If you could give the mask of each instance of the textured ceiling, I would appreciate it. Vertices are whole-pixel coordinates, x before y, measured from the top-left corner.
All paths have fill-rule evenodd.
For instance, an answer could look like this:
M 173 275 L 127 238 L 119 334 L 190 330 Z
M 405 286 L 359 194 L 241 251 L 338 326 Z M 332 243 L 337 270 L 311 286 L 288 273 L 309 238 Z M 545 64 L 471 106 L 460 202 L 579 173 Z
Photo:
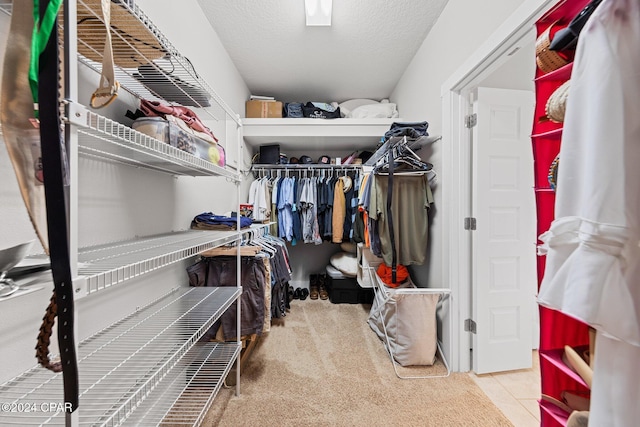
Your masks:
M 273 96 L 282 101 L 310 101 L 329 102 L 357 98 L 379 99 L 388 97 L 445 6 L 448 0 L 333 0 L 332 27 L 305 27 L 304 0 L 199 0 L 200 5 L 250 90 L 252 94 Z

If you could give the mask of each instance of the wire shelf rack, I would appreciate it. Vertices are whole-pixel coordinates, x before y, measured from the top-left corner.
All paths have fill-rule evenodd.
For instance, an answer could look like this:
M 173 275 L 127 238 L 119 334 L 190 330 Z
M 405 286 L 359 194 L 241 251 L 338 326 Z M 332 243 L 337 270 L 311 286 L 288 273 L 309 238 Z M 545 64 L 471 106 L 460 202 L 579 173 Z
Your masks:
M 148 99 L 160 99 L 172 102 L 162 95 L 169 93 L 181 100 L 183 105 L 188 105 L 199 109 L 198 113 L 206 114 L 216 120 L 221 120 L 225 115 L 236 122 L 240 122 L 238 116 L 207 82 L 198 75 L 190 61 L 178 51 L 142 10 L 138 5 L 121 0 L 112 5 L 112 10 L 111 23 L 112 48 L 116 62 L 116 77 L 122 88 L 140 97 Z M 77 39 L 81 62 L 100 74 L 104 40 L 104 22 L 101 16 L 100 0 L 77 0 L 78 16 L 81 26 Z M 0 0 L 0 11 L 10 16 L 13 8 L 12 0 Z M 151 34 L 155 39 L 153 43 L 159 45 L 157 49 L 150 48 L 145 40 Z M 145 66 L 147 71 L 152 72 L 153 76 L 141 75 L 140 66 Z M 118 64 L 118 58 L 133 57 L 131 61 Z M 60 15 L 58 23 L 62 26 L 63 19 Z
M 13 7 L 12 0 L 0 0 L 0 11 L 8 15 L 11 15 Z
M 85 118 L 82 122 L 83 127 L 78 128 L 78 141 L 80 153 L 99 157 L 122 163 L 181 175 L 198 176 L 222 176 L 237 182 L 240 178 L 238 174 L 227 170 L 208 161 L 195 156 L 119 123 L 88 111 Z
M 230 370 L 232 361 L 236 359 L 240 353 L 241 344 L 234 342 L 225 343 L 198 343 L 178 364 L 170 374 L 170 378 L 165 379 L 161 388 L 156 389 L 132 414 L 127 420 L 127 424 L 141 426 L 145 425 L 154 426 L 195 426 L 200 425 Z
M 211 401 L 196 400 L 205 404 L 201 409 L 191 408 L 188 415 L 184 413 L 185 406 L 180 406 L 180 396 L 197 391 L 200 384 L 217 391 L 232 362 L 238 356 L 240 343 L 234 342 L 217 346 L 199 341 L 204 334 L 240 294 L 240 288 L 223 288 L 200 287 L 196 288 L 179 288 L 80 343 L 78 352 L 80 387 L 79 424 L 84 425 L 117 426 L 134 416 L 141 421 L 134 424 L 160 424 L 156 420 L 171 416 L 171 409 L 175 407 L 175 415 L 197 417 Z M 0 403 L 16 406 L 16 412 L 0 411 L 0 425 L 65 425 L 65 418 L 62 393 L 62 376 L 39 367 L 34 368 L 0 386 Z
M 132 2 L 118 1 L 111 5 L 111 28 L 112 48 L 116 66 L 116 78 L 126 90 L 146 99 L 159 99 L 201 109 L 199 112 L 217 120 L 222 120 L 225 115 L 238 123 L 238 117 L 218 94 L 198 74 L 189 60 L 179 52 L 141 9 Z M 78 47 L 81 62 L 98 72 L 101 70 L 104 44 L 104 25 L 99 0 L 77 0 L 78 24 Z
M 237 240 L 240 235 L 237 231 L 197 230 L 184 231 L 140 238 L 103 245 L 90 246 L 80 249 L 78 256 L 79 265 L 78 273 L 86 279 L 86 293 L 90 294 L 149 272 L 196 255 L 208 249 L 230 243 Z

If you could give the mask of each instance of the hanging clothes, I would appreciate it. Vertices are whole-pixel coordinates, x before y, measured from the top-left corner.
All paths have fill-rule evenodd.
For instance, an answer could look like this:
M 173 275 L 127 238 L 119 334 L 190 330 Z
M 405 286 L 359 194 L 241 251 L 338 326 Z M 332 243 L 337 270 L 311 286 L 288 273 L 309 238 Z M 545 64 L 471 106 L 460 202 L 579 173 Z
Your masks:
M 309 177 L 293 176 L 256 179 L 250 186 L 248 201 L 254 208 L 254 220 L 273 222 L 269 232 L 295 245 L 300 242 L 318 244 L 325 240 L 338 243 L 354 240 L 354 224 L 357 218 L 363 215 L 358 216 L 361 174 L 350 172 L 340 177 L 334 176 L 326 177 Z M 341 186 L 340 191 L 336 192 L 336 184 Z M 333 205 L 337 202 L 337 211 Z M 301 173 L 307 171 L 297 170 Z M 345 173 L 334 171 L 332 173 Z
M 324 219 L 324 230 L 323 239 L 327 241 L 332 241 L 333 233 L 333 226 L 332 228 L 333 220 L 334 198 L 335 182 L 336 182 L 334 177 L 331 177 L 326 180 L 323 191 L 325 192 L 326 206 L 325 214 Z
M 368 235 L 368 216 L 367 211 L 364 207 L 364 202 L 365 198 L 369 199 L 366 185 L 370 174 L 364 174 L 359 181 L 359 195 L 357 203 L 356 216 L 355 214 L 353 240 L 357 243 L 364 243 L 365 247 L 370 247 Z
M 429 222 L 428 217 L 428 211 L 433 201 L 433 196 L 426 175 L 406 175 L 396 174 L 393 179 L 393 195 L 392 199 L 393 225 L 395 232 L 395 244 L 397 256 L 397 263 L 402 265 L 423 264 L 426 259 Z M 387 207 L 387 199 L 388 181 L 386 176 L 373 175 L 369 179 L 371 183 L 369 214 L 377 223 L 377 234 L 380 240 L 380 253 L 385 263 L 391 266 L 392 262 L 392 249 L 388 226 Z
M 271 203 L 270 192 L 268 186 L 268 180 L 264 178 L 260 179 L 254 180 L 250 187 L 248 200 L 248 204 L 253 205 L 253 219 L 257 221 L 262 221 L 269 220 L 271 216 Z
M 240 301 L 241 305 L 241 335 L 262 334 L 264 319 L 265 266 L 261 259 L 251 257 L 242 257 L 240 274 L 243 291 Z M 237 257 L 222 256 L 220 257 L 206 257 L 187 269 L 191 286 L 237 287 Z M 214 338 L 221 326 L 224 338 L 228 339 L 237 335 L 237 323 L 236 318 L 237 302 L 236 300 L 207 333 L 207 338 Z
M 279 185 L 278 208 L 278 219 L 279 237 L 291 241 L 293 237 L 293 219 L 294 189 L 294 179 L 286 177 L 282 179 Z
M 333 204 L 332 221 L 332 243 L 341 243 L 343 238 L 343 228 L 346 209 L 346 203 L 344 189 L 344 180 L 340 178 L 335 183 Z
M 292 245 L 296 245 L 298 241 L 302 241 L 303 237 L 302 233 L 301 212 L 300 196 L 302 191 L 301 180 L 294 178 L 293 192 L 294 198 L 292 206 L 293 236 Z
M 344 180 L 345 184 L 345 212 L 343 222 L 343 232 L 342 241 L 347 242 L 351 240 L 352 227 L 353 223 L 353 214 L 354 210 L 353 203 L 354 195 L 356 194 L 355 189 L 355 178 L 351 175 L 347 175 Z
M 270 229 L 270 234 L 274 236 L 279 236 L 278 223 L 278 189 L 279 177 L 275 177 L 271 183 L 271 219 L 272 223 Z

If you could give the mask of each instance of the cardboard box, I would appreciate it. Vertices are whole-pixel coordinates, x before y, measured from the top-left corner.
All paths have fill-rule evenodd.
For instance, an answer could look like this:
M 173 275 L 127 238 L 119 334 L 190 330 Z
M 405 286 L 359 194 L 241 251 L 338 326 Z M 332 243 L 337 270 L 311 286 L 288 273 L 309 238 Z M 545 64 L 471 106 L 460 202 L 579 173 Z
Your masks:
M 248 100 L 250 101 L 246 101 L 246 118 L 282 118 L 282 113 L 283 105 L 281 101 L 277 101 Z

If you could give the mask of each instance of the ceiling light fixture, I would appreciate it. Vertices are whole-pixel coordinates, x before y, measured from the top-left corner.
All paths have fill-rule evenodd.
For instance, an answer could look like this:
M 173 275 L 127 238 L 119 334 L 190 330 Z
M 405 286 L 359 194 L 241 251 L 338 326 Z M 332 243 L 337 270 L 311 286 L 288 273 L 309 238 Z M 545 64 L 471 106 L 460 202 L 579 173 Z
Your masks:
M 332 0 L 305 0 L 306 26 L 331 26 L 332 4 Z

